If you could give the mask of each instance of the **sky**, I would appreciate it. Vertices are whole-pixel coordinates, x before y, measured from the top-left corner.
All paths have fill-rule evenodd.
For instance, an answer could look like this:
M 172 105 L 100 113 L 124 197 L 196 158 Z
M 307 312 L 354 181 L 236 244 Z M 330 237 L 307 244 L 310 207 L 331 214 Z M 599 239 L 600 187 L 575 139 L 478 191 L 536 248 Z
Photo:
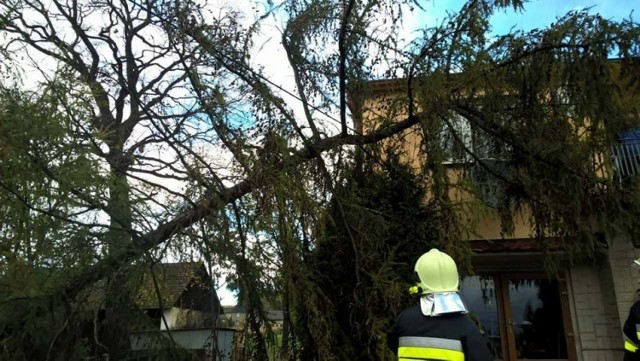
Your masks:
M 525 4 L 523 12 L 508 11 L 496 13 L 490 20 L 495 34 L 507 33 L 512 27 L 516 30 L 530 30 L 547 26 L 557 18 L 572 10 L 579 10 L 591 7 L 591 13 L 598 13 L 606 18 L 618 20 L 628 17 L 632 10 L 640 8 L 640 0 L 603 0 L 599 1 L 589 0 L 532 0 Z M 447 11 L 460 9 L 466 1 L 460 0 L 433 0 L 429 2 L 425 12 L 416 16 L 425 16 L 429 19 L 442 19 Z

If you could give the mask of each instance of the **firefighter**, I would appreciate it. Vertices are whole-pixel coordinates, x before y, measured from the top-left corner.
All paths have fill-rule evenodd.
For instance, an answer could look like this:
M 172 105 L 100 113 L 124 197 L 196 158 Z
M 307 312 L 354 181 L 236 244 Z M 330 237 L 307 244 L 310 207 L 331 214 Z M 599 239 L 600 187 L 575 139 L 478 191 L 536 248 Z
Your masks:
M 640 351 L 638 351 L 640 335 L 640 301 L 636 301 L 630 309 L 628 317 L 623 326 L 623 332 L 625 353 L 624 358 L 625 361 L 640 361 Z M 640 268 L 640 257 L 634 261 L 632 266 L 635 268 Z
M 403 311 L 398 317 L 395 324 L 387 335 L 388 346 L 396 353 L 400 361 L 434 360 L 477 361 L 489 361 L 493 360 L 486 341 L 473 321 L 466 316 L 467 310 L 458 294 L 459 278 L 456 264 L 450 256 L 436 249 L 432 249 L 420 257 L 415 264 L 415 271 L 419 280 L 418 284 L 410 289 L 411 292 L 420 295 L 419 303 Z

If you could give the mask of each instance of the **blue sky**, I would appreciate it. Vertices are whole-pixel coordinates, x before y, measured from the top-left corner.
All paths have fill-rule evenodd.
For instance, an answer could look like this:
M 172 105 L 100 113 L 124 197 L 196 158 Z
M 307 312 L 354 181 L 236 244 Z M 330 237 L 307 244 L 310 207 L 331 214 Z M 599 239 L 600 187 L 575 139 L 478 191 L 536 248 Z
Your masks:
M 628 17 L 632 10 L 638 7 L 640 1 L 622 0 L 588 1 L 566 0 L 538 0 L 525 4 L 524 12 L 520 13 L 512 11 L 499 13 L 495 15 L 491 22 L 494 28 L 494 33 L 506 33 L 513 25 L 517 29 L 528 30 L 547 26 L 557 18 L 562 16 L 572 10 L 579 10 L 587 7 L 591 7 L 590 13 L 600 13 L 604 18 L 619 20 Z
M 620 20 L 629 16 L 633 10 L 640 10 L 640 0 L 603 0 L 599 1 L 589 0 L 532 0 L 525 4 L 523 12 L 510 11 L 497 13 L 492 17 L 491 22 L 495 34 L 505 34 L 512 28 L 527 31 L 536 28 L 546 27 L 557 18 L 572 10 L 576 10 L 591 7 L 590 13 L 598 13 L 606 18 Z M 463 0 L 431 0 L 425 9 L 428 20 L 442 19 L 445 15 L 447 10 L 458 10 L 466 2 Z M 425 16 L 425 12 L 418 12 L 418 17 Z

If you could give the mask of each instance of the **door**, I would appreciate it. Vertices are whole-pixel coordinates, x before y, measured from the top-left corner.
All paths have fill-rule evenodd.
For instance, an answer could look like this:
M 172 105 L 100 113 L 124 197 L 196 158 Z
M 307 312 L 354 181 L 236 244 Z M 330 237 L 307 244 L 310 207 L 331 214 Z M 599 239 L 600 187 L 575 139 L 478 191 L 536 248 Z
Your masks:
M 461 297 L 469 309 L 470 315 L 488 341 L 488 345 L 495 359 L 512 361 L 529 359 L 542 360 L 575 360 L 575 356 L 566 293 L 564 289 L 564 280 L 549 278 L 544 274 L 532 273 L 494 273 L 464 278 L 461 287 Z

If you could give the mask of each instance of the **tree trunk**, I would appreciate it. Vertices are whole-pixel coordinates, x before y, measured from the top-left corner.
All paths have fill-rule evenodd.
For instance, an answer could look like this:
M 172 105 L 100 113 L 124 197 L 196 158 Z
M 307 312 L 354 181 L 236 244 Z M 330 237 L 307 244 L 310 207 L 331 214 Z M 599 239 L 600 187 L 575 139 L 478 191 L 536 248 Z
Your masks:
M 109 349 L 109 358 L 115 360 L 124 358 L 130 347 L 129 335 L 131 330 L 131 313 L 134 309 L 132 290 L 127 284 L 129 279 L 127 271 L 121 271 L 110 275 L 105 295 L 105 322 L 103 326 L 103 342 Z M 111 212 L 110 229 L 107 236 L 107 252 L 112 253 L 117 252 L 130 245 L 131 237 L 130 232 L 132 225 L 132 217 L 129 191 L 130 187 L 126 175 L 126 168 L 116 165 L 111 167 L 111 183 L 109 187 L 109 208 Z

